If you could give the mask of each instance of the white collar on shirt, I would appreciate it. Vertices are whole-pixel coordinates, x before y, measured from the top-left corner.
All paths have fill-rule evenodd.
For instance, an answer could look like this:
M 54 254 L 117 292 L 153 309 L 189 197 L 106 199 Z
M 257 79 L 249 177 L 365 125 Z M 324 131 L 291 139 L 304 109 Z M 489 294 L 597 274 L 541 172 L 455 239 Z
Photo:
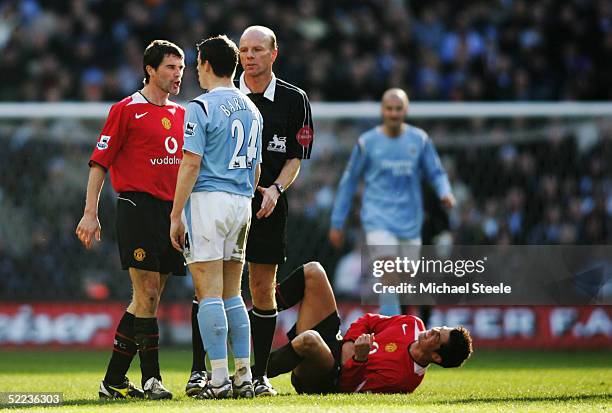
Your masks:
M 274 102 L 275 91 L 276 87 L 276 81 L 277 79 L 274 73 L 272 73 L 272 77 L 270 82 L 263 94 L 263 96 L 272 102 Z M 253 93 L 248 87 L 244 79 L 244 71 L 240 77 L 239 82 L 240 90 L 246 94 Z
M 414 373 L 420 376 L 424 375 L 429 365 L 428 365 L 424 367 L 413 361 L 414 365 Z M 421 331 L 418 329 L 418 325 L 415 320 L 415 338 L 414 336 L 415 341 L 418 340 L 418 336 Z

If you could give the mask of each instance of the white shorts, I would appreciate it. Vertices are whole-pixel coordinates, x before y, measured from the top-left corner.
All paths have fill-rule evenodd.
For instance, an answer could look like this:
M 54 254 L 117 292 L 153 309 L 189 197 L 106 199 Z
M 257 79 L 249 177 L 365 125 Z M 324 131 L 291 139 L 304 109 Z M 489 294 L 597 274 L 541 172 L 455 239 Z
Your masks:
M 251 198 L 245 196 L 223 192 L 204 192 L 192 193 L 186 204 L 182 216 L 186 229 L 186 237 L 184 254 L 187 264 L 219 260 L 244 262 L 246 242 L 251 219 Z
M 418 260 L 420 255 L 420 246 L 423 244 L 421 238 L 409 239 L 403 239 L 399 238 L 390 232 L 385 230 L 375 230 L 366 233 L 366 242 L 370 255 L 370 259 L 378 259 L 392 257 L 406 257 L 411 260 Z

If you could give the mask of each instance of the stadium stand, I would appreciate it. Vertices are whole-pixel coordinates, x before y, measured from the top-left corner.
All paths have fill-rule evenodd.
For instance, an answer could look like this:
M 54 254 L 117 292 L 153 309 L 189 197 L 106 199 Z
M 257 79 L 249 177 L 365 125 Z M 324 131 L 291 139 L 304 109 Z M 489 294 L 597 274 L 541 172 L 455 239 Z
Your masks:
M 36 0 L 10 1 L 0 1 L 0 47 L 3 57 L 0 66 L 5 81 L 0 93 L 0 100 L 28 101 L 99 100 L 115 101 L 137 89 L 142 78 L 140 53 L 152 38 L 167 38 L 186 49 L 188 68 L 195 67 L 194 41 L 208 35 L 227 33 L 236 41 L 244 27 L 254 23 L 267 25 L 276 30 L 283 52 L 275 68 L 280 77 L 303 86 L 313 101 L 376 100 L 389 86 L 404 87 L 415 100 L 586 100 L 609 99 L 612 93 L 612 7 L 608 1 L 512 0 L 456 2 L 443 1 L 305 0 L 267 3 L 265 8 L 257 1 L 229 0 L 222 2 L 155 0 L 125 2 L 121 0 L 76 0 L 68 2 L 45 2 Z M 187 71 L 182 95 L 191 96 L 198 94 L 194 73 Z

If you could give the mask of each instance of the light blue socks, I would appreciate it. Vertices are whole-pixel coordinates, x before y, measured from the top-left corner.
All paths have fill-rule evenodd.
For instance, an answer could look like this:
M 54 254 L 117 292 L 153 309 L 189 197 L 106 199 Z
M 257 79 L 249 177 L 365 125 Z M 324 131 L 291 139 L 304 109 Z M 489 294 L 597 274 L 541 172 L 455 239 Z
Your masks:
M 214 298 L 206 298 L 199 301 L 198 322 L 204 346 L 211 362 L 212 370 L 212 385 L 219 386 L 229 379 L 227 355 L 228 322 L 223 302 L 221 298 L 216 297 Z
M 231 346 L 235 361 L 235 382 L 238 386 L 245 380 L 252 380 L 250 368 L 250 341 L 251 343 L 249 317 L 243 300 L 241 296 L 235 296 L 224 300 L 224 304 L 229 328 L 229 335 Z

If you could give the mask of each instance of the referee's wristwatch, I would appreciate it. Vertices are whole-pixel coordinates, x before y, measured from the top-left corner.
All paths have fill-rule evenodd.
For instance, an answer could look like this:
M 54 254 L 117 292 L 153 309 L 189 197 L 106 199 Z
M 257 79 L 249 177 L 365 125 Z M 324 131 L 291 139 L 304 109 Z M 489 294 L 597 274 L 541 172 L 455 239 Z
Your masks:
M 277 182 L 273 183 L 273 184 L 276 188 L 280 195 L 282 195 L 285 191 L 285 189 L 283 185 Z

